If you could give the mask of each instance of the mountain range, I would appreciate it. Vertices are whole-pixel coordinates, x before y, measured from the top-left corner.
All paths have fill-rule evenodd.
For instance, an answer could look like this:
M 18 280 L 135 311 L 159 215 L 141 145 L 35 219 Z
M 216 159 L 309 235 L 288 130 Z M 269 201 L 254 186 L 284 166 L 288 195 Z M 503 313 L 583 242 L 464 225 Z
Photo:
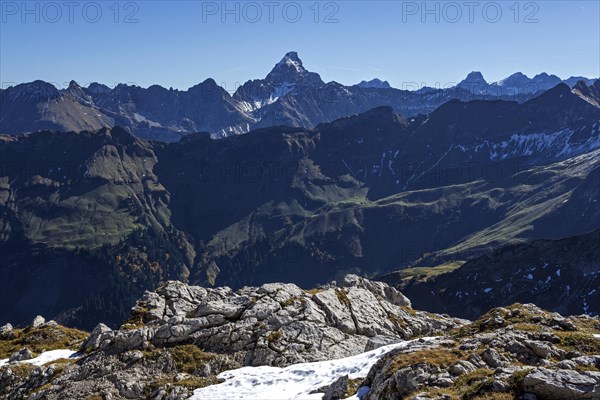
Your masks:
M 135 85 L 119 84 L 112 88 L 97 82 L 83 88 L 73 80 L 65 90 L 43 81 L 36 81 L 0 89 L 0 133 L 16 134 L 41 130 L 63 130 L 67 131 L 96 130 L 106 127 L 122 126 L 138 137 L 173 142 L 190 133 L 207 132 L 218 138 L 245 133 L 255 129 L 282 125 L 309 128 L 349 115 L 361 113 L 379 106 L 389 106 L 406 118 L 429 113 L 449 100 L 500 99 L 523 102 L 563 82 L 560 78 L 543 73 L 530 79 L 519 72 L 499 82 L 488 84 L 480 73 L 472 72 L 461 82 L 448 88 L 425 87 L 413 91 L 390 88 L 389 83 L 377 79 L 352 86 L 345 86 L 336 82 L 325 83 L 317 73 L 307 71 L 296 52 L 288 52 L 264 79 L 248 81 L 231 94 L 210 78 L 184 91 L 169 89 L 156 85 L 144 88 Z M 588 87 L 593 82 L 586 78 L 572 77 L 563 81 L 572 87 L 582 80 Z
M 450 100 L 426 115 L 400 116 L 388 105 L 312 127 L 274 126 L 216 140 L 208 132 L 187 135 L 174 144 L 140 139 L 121 127 L 75 132 L 48 131 L 0 136 L 0 255 L 0 321 L 24 322 L 40 312 L 63 323 L 90 328 L 100 321 L 113 324 L 123 320 L 137 296 L 171 278 L 204 285 L 225 285 L 236 288 L 281 280 L 308 287 L 350 274 L 383 275 L 402 268 L 418 266 L 432 267 L 455 260 L 472 260 L 508 245 L 524 244 L 537 239 L 554 240 L 588 233 L 600 228 L 598 172 L 600 168 L 600 80 L 588 85 L 580 80 L 573 89 L 564 82 L 524 102 L 500 100 Z M 580 298 L 570 301 L 569 310 L 598 313 L 597 304 L 590 302 L 586 310 Z M 284 62 L 280 73 L 301 70 L 301 64 Z M 249 82 L 244 97 L 264 82 Z M 457 305 L 462 299 L 446 295 L 439 298 Z M 295 85 L 318 78 L 310 73 Z M 584 273 L 600 270 L 593 262 Z

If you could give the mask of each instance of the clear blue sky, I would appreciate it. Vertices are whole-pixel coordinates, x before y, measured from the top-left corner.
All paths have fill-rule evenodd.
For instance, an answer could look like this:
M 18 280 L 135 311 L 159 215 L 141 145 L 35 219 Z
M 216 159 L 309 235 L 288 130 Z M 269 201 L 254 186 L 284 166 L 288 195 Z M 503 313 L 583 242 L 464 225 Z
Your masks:
M 397 88 L 409 82 L 425 83 L 430 86 L 460 81 L 469 71 L 480 70 L 488 81 L 495 81 L 519 70 L 531 76 L 543 71 L 565 78 L 574 75 L 600 77 L 600 8 L 598 0 L 584 1 L 493 2 L 479 1 L 472 9 L 463 2 L 427 2 L 427 8 L 433 13 L 423 14 L 422 2 L 382 1 L 357 1 L 319 2 L 315 8 L 315 1 L 257 1 L 248 6 L 246 2 L 228 2 L 227 6 L 234 14 L 222 14 L 222 2 L 186 1 L 121 1 L 115 9 L 115 1 L 78 1 L 70 7 L 62 0 L 54 2 L 28 2 L 25 9 L 20 1 L 2 1 L 0 36 L 0 81 L 3 86 L 40 79 L 62 86 L 72 79 L 84 84 L 96 81 L 112 86 L 117 82 L 133 83 L 145 87 L 152 84 L 185 89 L 210 77 L 230 90 L 249 79 L 263 78 L 288 50 L 298 51 L 307 68 L 320 74 L 324 80 L 352 84 L 375 77 L 387 80 Z M 297 17 L 298 5 L 303 15 Z

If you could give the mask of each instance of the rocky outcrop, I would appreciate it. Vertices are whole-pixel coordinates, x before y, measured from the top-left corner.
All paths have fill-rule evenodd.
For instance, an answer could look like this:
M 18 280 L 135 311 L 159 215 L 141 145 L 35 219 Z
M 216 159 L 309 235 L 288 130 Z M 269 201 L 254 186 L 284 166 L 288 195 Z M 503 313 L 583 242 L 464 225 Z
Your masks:
M 408 347 L 390 352 L 373 367 L 362 386 L 370 388 L 363 400 L 390 399 L 438 399 L 459 398 L 463 399 L 480 398 L 513 398 L 532 400 L 555 400 L 600 399 L 600 373 L 598 369 L 600 358 L 600 342 L 594 335 L 600 327 L 598 317 L 579 316 L 566 318 L 554 313 L 548 313 L 533 305 L 516 305 L 508 308 L 494 309 L 476 321 L 459 329 L 444 343 L 420 349 Z
M 34 328 L 37 328 L 41 326 L 46 323 L 45 318 L 39 315 L 33 319 L 31 326 Z
M 210 288 L 192 286 L 176 281 L 168 282 L 153 292 L 146 292 L 133 309 L 131 318 L 115 331 L 103 323 L 96 326 L 79 347 L 81 357 L 77 360 L 63 360 L 40 367 L 11 363 L 0 370 L 0 395 L 12 399 L 51 399 L 99 397 L 106 399 L 183 399 L 191 396 L 193 389 L 218 383 L 217 374 L 225 370 L 245 366 L 285 366 L 300 362 L 325 360 L 354 355 L 391 343 L 418 336 L 442 334 L 462 325 L 467 321 L 413 310 L 408 299 L 396 290 L 383 283 L 369 281 L 353 274 L 339 281 L 307 292 L 293 284 L 275 283 L 233 291 L 228 287 Z M 341 380 L 338 385 L 327 389 L 329 398 L 338 398 L 359 383 Z M 43 322 L 36 330 L 51 329 Z
M 9 362 L 11 362 L 29 360 L 33 358 L 33 353 L 28 348 L 24 348 L 14 353 L 9 357 Z
M 4 336 L 8 335 L 13 332 L 14 329 L 13 326 L 9 323 L 6 324 L 0 327 L 0 337 L 4 337 Z
M 198 388 L 219 383 L 218 373 L 243 366 L 285 366 L 299 362 L 335 359 L 364 352 L 401 339 L 432 335 L 407 342 L 384 355 L 372 368 L 365 379 L 343 376 L 316 391 L 328 399 L 343 399 L 357 392 L 362 400 L 437 400 L 460 399 L 587 400 L 600 398 L 600 318 L 582 315 L 567 317 L 545 311 L 532 304 L 493 309 L 473 322 L 413 310 L 403 295 L 387 285 L 350 275 L 340 281 L 309 291 L 290 284 L 275 283 L 233 291 L 225 287 L 211 289 L 186 285 L 180 282 L 168 282 L 153 292 L 147 292 L 132 310 L 132 317 L 116 330 L 100 323 L 85 339 L 79 338 L 79 359 L 58 360 L 38 367 L 19 361 L 34 355 L 27 349 L 15 348 L 15 355 L 8 364 L 0 368 L 0 397 L 11 399 L 44 399 L 55 400 L 67 398 L 137 399 L 186 399 Z M 47 331 L 64 329 L 51 322 L 35 328 L 15 329 L 3 326 L 2 349 L 26 342 L 36 354 L 42 350 L 24 336 L 45 337 Z
M 103 325 L 97 326 L 82 347 L 83 351 L 101 350 L 110 354 L 190 343 L 210 352 L 230 355 L 244 365 L 261 365 L 284 366 L 295 363 L 317 361 L 354 355 L 394 341 L 442 332 L 460 324 L 461 320 L 415 311 L 410 308 L 410 301 L 395 289 L 379 282 L 372 282 L 354 275 L 348 275 L 341 282 L 307 292 L 292 284 L 276 283 L 244 288 L 235 292 L 226 287 L 212 289 L 187 285 L 173 280 L 153 292 L 147 292 L 135 307 L 133 313 L 138 325 L 132 322 L 124 324 L 123 329 L 114 331 Z
M 324 391 L 323 400 L 339 400 L 345 397 L 350 387 L 349 376 L 345 375 L 336 380 L 333 384 L 329 385 Z

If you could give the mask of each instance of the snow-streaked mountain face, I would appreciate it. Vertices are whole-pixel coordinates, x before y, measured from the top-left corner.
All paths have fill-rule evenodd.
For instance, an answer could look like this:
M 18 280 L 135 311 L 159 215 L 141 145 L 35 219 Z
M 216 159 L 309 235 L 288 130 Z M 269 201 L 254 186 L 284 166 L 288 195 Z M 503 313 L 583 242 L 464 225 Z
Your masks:
M 398 190 L 421 187 L 434 177 L 451 171 L 457 174 L 454 180 L 443 181 L 447 184 L 463 182 L 474 173 L 483 173 L 484 165 L 492 164 L 499 168 L 504 168 L 505 175 L 515 164 L 524 167 L 547 164 L 589 152 L 600 148 L 600 109 L 563 85 L 525 103 L 476 101 L 466 102 L 452 101 L 439 108 L 422 121 L 414 119 L 414 132 L 405 135 L 389 136 L 385 145 L 374 151 L 365 146 L 365 134 L 354 137 L 347 134 L 349 145 L 340 149 L 339 154 L 345 169 L 356 178 L 375 183 L 388 193 L 389 184 L 395 183 Z M 369 159 L 354 157 L 353 153 L 372 153 Z M 436 178 L 439 185 L 443 182 Z
M 277 63 L 270 73 L 266 77 L 264 80 L 275 85 L 290 84 L 302 84 L 306 85 L 317 84 L 323 84 L 323 82 L 318 74 L 308 71 L 304 68 L 303 63 L 296 52 L 288 52 L 281 61 Z
M 499 142 L 491 142 L 484 140 L 482 144 L 470 147 L 460 145 L 454 146 L 459 150 L 464 152 L 485 153 L 490 161 L 497 161 L 520 157 L 529 157 L 532 159 L 542 156 L 547 160 L 558 160 L 574 156 L 600 148 L 600 120 L 593 125 L 589 131 L 584 133 L 581 131 L 588 131 L 585 126 L 578 131 L 582 133 L 583 139 L 578 140 L 576 132 L 566 129 L 555 132 L 541 133 L 515 134 L 511 135 L 509 139 Z
M 237 89 L 233 96 L 236 100 L 240 101 L 243 108 L 249 112 L 253 112 L 260 119 L 260 109 L 276 102 L 281 98 L 288 95 L 300 94 L 307 90 L 318 91 L 324 84 L 319 75 L 308 71 L 304 68 L 303 63 L 296 52 L 288 52 L 281 61 L 277 63 L 265 79 L 249 81 Z
M 390 88 L 388 83 L 377 79 L 352 86 L 345 86 L 335 82 L 325 83 L 318 74 L 307 70 L 296 52 L 288 52 L 263 79 L 248 81 L 231 94 L 210 78 L 186 91 L 167 89 L 155 85 L 146 89 L 133 85 L 120 84 L 113 88 L 96 83 L 84 88 L 73 82 L 65 90 L 58 90 L 53 85 L 40 81 L 19 85 L 0 91 L 0 99 L 3 105 L 0 111 L 0 125 L 3 133 L 14 134 L 44 129 L 71 130 L 96 130 L 117 125 L 125 127 L 139 137 L 171 142 L 191 133 L 206 131 L 219 138 L 246 133 L 253 129 L 281 125 L 310 128 L 346 116 L 364 112 L 379 106 L 391 106 L 395 112 L 407 117 L 430 113 L 449 100 L 502 99 L 523 102 L 533 97 L 535 93 L 549 89 L 558 82 L 556 77 L 542 74 L 530 79 L 522 74 L 516 74 L 500 82 L 488 84 L 479 72 L 473 72 L 455 87 L 447 89 L 426 88 L 413 91 Z

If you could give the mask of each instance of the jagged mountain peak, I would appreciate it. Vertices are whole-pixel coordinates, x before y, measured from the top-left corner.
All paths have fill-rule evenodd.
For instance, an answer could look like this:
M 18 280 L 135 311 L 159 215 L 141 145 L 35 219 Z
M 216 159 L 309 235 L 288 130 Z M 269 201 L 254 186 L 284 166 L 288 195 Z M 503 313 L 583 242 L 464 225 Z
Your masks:
M 267 80 L 271 77 L 282 75 L 290 76 L 299 75 L 303 75 L 308 71 L 304 68 L 302 60 L 299 57 L 297 52 L 288 52 L 275 66 L 267 76 Z
M 68 87 L 70 89 L 81 89 L 81 87 L 75 80 L 71 80 Z
M 377 78 L 374 78 L 373 80 L 367 81 L 364 80 L 354 86 L 365 88 L 372 88 L 387 89 L 391 88 L 391 86 L 388 81 L 383 81 Z
M 203 85 L 218 86 L 218 85 L 215 80 L 211 78 L 206 78 L 202 83 Z
M 84 90 L 75 80 L 71 80 L 68 87 L 64 92 L 65 93 L 73 95 L 79 97 L 85 97 L 86 95 L 85 91 Z
M 600 80 L 598 80 L 594 83 L 589 85 L 584 80 L 580 80 L 574 86 L 572 90 L 574 94 L 575 94 L 589 103 L 595 106 L 600 108 Z
M 89 84 L 87 88 L 87 90 L 91 93 L 96 94 L 105 93 L 109 93 L 111 90 L 107 85 L 101 84 L 97 82 L 92 82 L 94 83 Z
M 297 52 L 293 51 L 287 53 L 277 65 L 280 65 L 284 64 L 290 66 L 292 66 L 298 70 L 296 71 L 305 71 L 303 64 L 300 58 L 299 57 Z
M 481 72 L 477 71 L 472 71 L 467 75 L 465 79 L 458 83 L 458 87 L 462 88 L 466 88 L 472 90 L 475 88 L 479 88 L 480 90 L 488 86 L 487 82 L 484 78 Z
M 311 84 L 318 82 L 322 82 L 319 75 L 315 73 L 307 71 L 304 67 L 302 60 L 299 57 L 297 52 L 291 51 L 286 54 L 275 66 L 267 76 L 266 80 L 272 83 L 280 84 L 285 83 L 289 83 L 293 84 L 301 82 Z
M 467 76 L 464 81 L 473 82 L 471 81 L 480 82 L 486 82 L 481 72 L 479 71 L 471 71 Z

